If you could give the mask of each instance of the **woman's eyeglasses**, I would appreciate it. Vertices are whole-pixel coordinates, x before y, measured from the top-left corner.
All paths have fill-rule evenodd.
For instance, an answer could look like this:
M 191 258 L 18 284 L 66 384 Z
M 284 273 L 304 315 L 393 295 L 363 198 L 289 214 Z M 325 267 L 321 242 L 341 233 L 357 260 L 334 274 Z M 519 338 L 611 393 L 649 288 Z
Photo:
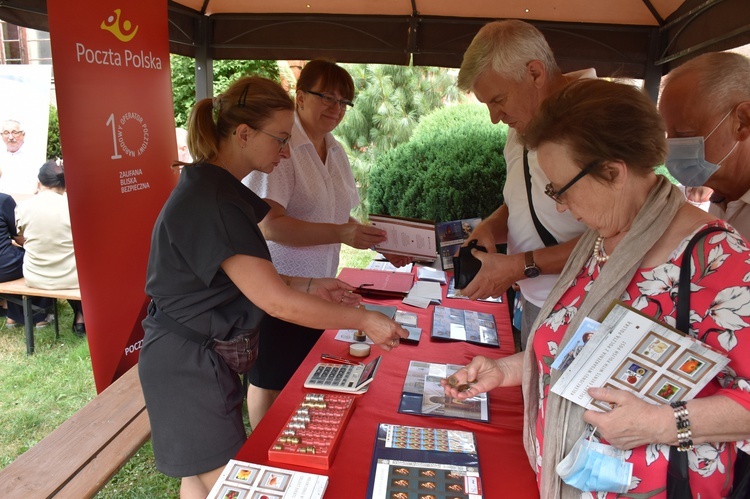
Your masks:
M 305 91 L 305 92 L 316 96 L 320 98 L 323 104 L 329 107 L 337 103 L 342 111 L 346 111 L 348 107 L 353 107 L 353 102 L 349 100 L 341 99 L 337 99 L 332 95 L 311 91 Z
M 561 204 L 565 203 L 561 199 L 562 194 L 566 191 L 582 178 L 591 172 L 594 168 L 601 163 L 598 161 L 594 161 L 590 163 L 583 169 L 570 181 L 558 191 L 555 190 L 551 182 L 546 185 L 545 190 L 545 194 L 554 200 L 557 204 Z
M 279 152 L 283 151 L 291 139 L 291 136 L 284 138 L 279 137 L 260 129 L 255 129 L 258 131 L 264 134 L 269 136 L 274 139 L 278 142 L 280 146 L 279 148 Z

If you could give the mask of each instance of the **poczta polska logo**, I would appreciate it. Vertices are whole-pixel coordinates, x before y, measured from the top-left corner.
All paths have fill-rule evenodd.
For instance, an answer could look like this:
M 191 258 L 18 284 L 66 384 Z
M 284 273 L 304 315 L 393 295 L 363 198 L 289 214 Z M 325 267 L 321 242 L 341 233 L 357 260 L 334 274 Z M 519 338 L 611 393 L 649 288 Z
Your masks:
M 151 51 L 140 50 L 132 51 L 127 48 L 120 50 L 113 48 L 95 48 L 87 47 L 84 43 L 76 42 L 76 54 L 77 62 L 107 66 L 111 66 L 161 70 L 163 66 L 160 58 L 153 55 Z M 121 9 L 115 9 L 113 13 L 101 22 L 100 29 L 111 33 L 113 37 L 123 43 L 130 43 L 136 36 L 139 30 L 140 25 L 134 25 L 129 19 L 122 19 Z

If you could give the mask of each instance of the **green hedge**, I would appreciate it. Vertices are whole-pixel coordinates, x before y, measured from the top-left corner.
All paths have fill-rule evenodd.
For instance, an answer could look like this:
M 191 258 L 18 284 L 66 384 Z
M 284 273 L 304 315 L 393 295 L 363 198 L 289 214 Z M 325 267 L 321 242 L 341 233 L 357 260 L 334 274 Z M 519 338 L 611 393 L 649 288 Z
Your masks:
M 486 217 L 503 203 L 502 191 L 506 172 L 505 161 L 502 154 L 507 134 L 507 127 L 494 125 L 490 122 L 486 107 L 476 104 L 461 104 L 441 109 L 425 117 L 416 128 L 409 142 L 400 145 L 377 159 L 369 172 L 369 186 L 367 192 L 370 213 L 429 219 L 439 222 L 474 217 Z

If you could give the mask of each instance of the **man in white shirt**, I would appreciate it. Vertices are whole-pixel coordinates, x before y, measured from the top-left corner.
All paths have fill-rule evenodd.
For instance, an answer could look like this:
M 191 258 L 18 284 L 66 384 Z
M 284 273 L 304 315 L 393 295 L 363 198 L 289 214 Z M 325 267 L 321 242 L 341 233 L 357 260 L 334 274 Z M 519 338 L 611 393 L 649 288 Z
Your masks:
M 710 213 L 725 220 L 746 238 L 750 238 L 750 137 L 750 59 L 737 53 L 718 52 L 700 55 L 667 74 L 658 108 L 666 123 L 670 150 L 666 162 L 668 170 L 681 183 L 689 187 L 703 185 L 712 189 Z
M 25 138 L 25 132 L 21 123 L 16 120 L 10 119 L 3 122 L 0 126 L 0 134 L 6 147 L 0 154 L 0 170 L 2 174 L 0 178 L 0 192 L 12 195 L 31 195 L 35 193 L 37 188 L 37 180 L 36 176 L 42 163 L 34 164 L 35 155 L 28 152 L 28 148 L 24 148 Z
M 473 254 L 482 262 L 481 271 L 462 292 L 473 299 L 502 295 L 513 283 L 518 282 L 524 300 L 521 343 L 524 349 L 533 322 L 585 226 L 573 218 L 569 211 L 559 213 L 555 202 L 544 193 L 548 181 L 538 164 L 535 151 L 525 152 L 517 134 L 523 134 L 545 98 L 576 79 L 597 77 L 593 69 L 567 74 L 561 72 L 543 35 L 530 24 L 517 20 L 505 20 L 488 23 L 478 33 L 465 53 L 458 78 L 458 88 L 473 92 L 479 101 L 487 105 L 493 123 L 504 122 L 510 127 L 504 151 L 507 168 L 506 182 L 503 190 L 504 204 L 477 226 L 470 237 L 489 250 L 489 254 L 474 250 Z M 507 255 L 495 253 L 495 244 L 508 243 Z M 529 176 L 524 173 L 524 161 L 528 164 Z

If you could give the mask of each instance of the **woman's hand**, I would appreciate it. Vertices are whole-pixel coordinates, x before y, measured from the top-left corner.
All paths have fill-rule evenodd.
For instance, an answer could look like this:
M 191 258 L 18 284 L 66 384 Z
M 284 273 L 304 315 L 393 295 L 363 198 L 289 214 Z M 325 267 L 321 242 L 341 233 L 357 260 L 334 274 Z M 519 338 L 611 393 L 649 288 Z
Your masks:
M 614 407 L 607 413 L 591 410 L 584 411 L 584 420 L 596 427 L 603 438 L 616 448 L 623 450 L 629 450 L 642 445 L 657 443 L 664 443 L 660 437 L 665 431 L 671 434 L 676 432 L 672 408 L 667 405 L 654 405 L 644 401 L 627 391 L 611 388 L 590 388 L 587 393 L 596 400 L 608 402 Z M 669 428 L 664 428 L 665 422 Z
M 386 240 L 387 236 L 385 231 L 372 226 L 350 221 L 350 222 L 339 225 L 340 242 L 357 249 L 368 249 Z
M 360 295 L 353 293 L 356 288 L 340 280 L 332 278 L 308 278 L 309 288 L 299 290 L 304 291 L 329 301 L 349 306 L 358 306 L 362 299 Z
M 384 350 L 389 351 L 398 346 L 401 338 L 407 338 L 409 334 L 402 326 L 390 319 L 380 312 L 369 311 L 362 309 L 366 316 L 366 320 L 365 325 L 362 330 L 372 342 Z
M 402 267 L 409 264 L 413 262 L 413 258 L 409 256 L 392 254 L 388 253 L 382 253 L 383 257 L 385 257 L 390 263 L 396 267 Z
M 446 395 L 461 400 L 473 397 L 501 385 L 504 379 L 504 374 L 495 361 L 483 356 L 477 356 L 466 366 L 460 369 L 447 378 L 441 380 L 441 384 L 444 388 Z

